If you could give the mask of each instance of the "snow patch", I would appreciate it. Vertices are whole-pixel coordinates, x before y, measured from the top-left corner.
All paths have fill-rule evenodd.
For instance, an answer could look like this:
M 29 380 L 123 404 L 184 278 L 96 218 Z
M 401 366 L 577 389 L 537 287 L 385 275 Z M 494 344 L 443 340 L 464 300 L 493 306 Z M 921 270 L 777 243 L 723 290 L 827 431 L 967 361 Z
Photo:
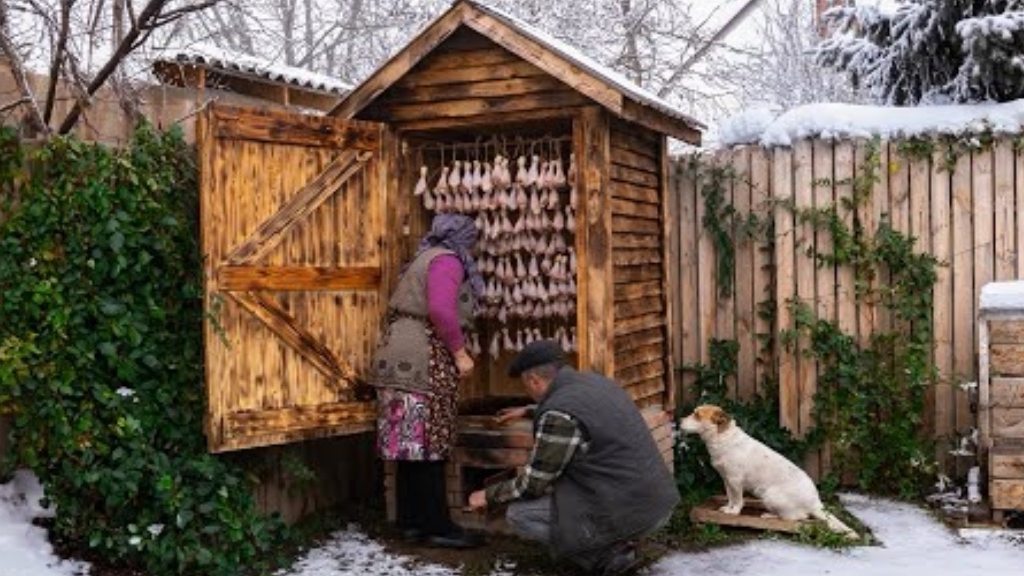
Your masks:
M 0 576 L 77 576 L 90 573 L 90 565 L 86 562 L 61 560 L 54 552 L 45 529 L 32 523 L 35 518 L 53 517 L 53 511 L 41 505 L 44 491 L 35 475 L 28 471 L 18 470 L 8 483 L 0 485 L 0 572 Z
M 1024 312 L 1024 280 L 992 282 L 983 285 L 979 305 L 981 310 L 1014 310 Z

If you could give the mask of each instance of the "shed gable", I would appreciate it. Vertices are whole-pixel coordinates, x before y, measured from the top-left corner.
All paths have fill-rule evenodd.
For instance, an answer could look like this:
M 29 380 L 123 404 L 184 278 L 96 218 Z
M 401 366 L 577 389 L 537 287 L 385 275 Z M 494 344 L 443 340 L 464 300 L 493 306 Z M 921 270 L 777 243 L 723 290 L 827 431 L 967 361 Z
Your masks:
M 527 120 L 531 117 L 568 115 L 570 110 L 595 103 L 557 78 L 468 27 L 461 26 L 358 114 L 360 118 L 384 121 L 400 127 L 404 124 L 428 128 L 438 121 L 477 118 L 481 123 L 508 122 L 513 114 L 520 119 Z

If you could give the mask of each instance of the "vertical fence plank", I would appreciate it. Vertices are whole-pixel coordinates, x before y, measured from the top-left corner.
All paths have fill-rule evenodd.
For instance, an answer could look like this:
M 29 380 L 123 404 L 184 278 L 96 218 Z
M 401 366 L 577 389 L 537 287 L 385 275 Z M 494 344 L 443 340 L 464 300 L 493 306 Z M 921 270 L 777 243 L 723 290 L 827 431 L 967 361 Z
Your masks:
M 876 230 L 880 214 L 876 212 L 876 206 L 888 195 L 879 192 L 879 188 L 884 186 L 887 191 L 887 178 L 884 177 L 886 165 L 881 159 L 888 156 L 882 154 L 886 148 L 884 144 L 865 140 L 856 140 L 854 144 L 854 157 L 855 173 L 864 175 L 866 170 L 872 170 L 876 178 L 870 185 L 869 198 L 863 205 L 857 207 L 857 215 L 865 235 L 871 236 Z M 877 312 L 877 307 L 873 298 L 869 295 L 857 306 L 857 332 L 860 345 L 864 346 L 869 342 L 875 329 Z M 868 166 L 869 162 L 877 162 L 876 166 Z M 870 156 L 874 150 L 874 157 Z
M 792 316 L 789 307 L 795 295 L 795 233 L 793 212 L 780 207 L 775 213 L 776 311 L 777 329 L 781 331 L 792 328 Z M 785 350 L 780 346 L 777 352 L 778 358 L 776 364 L 778 372 L 780 413 L 780 424 L 795 433 L 799 428 L 799 396 L 796 354 Z M 774 152 L 772 167 L 772 192 L 776 200 L 793 200 L 793 150 L 778 147 Z
M 994 183 L 994 280 L 1011 280 L 1017 278 L 1016 269 L 1017 248 L 1015 244 L 1015 228 L 1016 224 L 1014 198 L 1014 154 L 1012 142 L 1006 139 L 998 139 L 994 146 L 994 165 L 993 169 Z M 1016 212 L 1024 210 L 1024 206 L 1018 206 Z
M 840 330 L 857 338 L 857 321 L 858 317 L 854 270 L 849 266 L 841 266 L 836 269 L 837 286 L 837 323 Z M 838 184 L 835 192 L 836 202 L 842 204 L 851 201 L 853 194 L 854 179 L 858 174 L 858 167 L 854 165 L 854 149 L 853 142 L 847 141 L 836 142 L 834 149 L 834 167 L 835 179 Z M 847 228 L 852 229 L 853 225 L 853 213 L 845 210 L 840 213 Z
M 718 286 L 719 290 L 716 294 L 714 315 L 715 337 L 722 340 L 735 340 L 735 316 L 737 276 L 735 261 L 736 254 L 734 241 L 733 264 L 731 269 L 722 270 L 716 265 L 716 276 L 722 274 L 724 282 L 731 282 L 731 289 L 728 295 L 722 293 L 723 286 Z M 737 150 L 734 148 L 720 155 L 727 175 L 739 173 L 741 169 L 737 164 L 739 158 Z M 730 206 L 735 207 L 736 178 L 727 177 L 723 184 L 723 206 Z M 738 378 L 735 377 L 728 389 L 731 398 L 738 397 Z M 718 224 L 723 226 L 735 241 L 735 234 L 729 228 L 729 222 L 722 221 Z M 715 255 L 719 253 L 716 248 Z
M 795 295 L 797 300 L 813 309 L 815 305 L 814 281 L 815 275 L 814 253 L 815 247 L 814 223 L 798 216 L 795 223 L 794 272 L 796 288 Z M 814 208 L 814 197 L 817 192 L 813 179 L 813 143 L 807 139 L 796 142 L 793 151 L 793 191 L 795 203 L 798 211 L 808 210 Z M 797 365 L 798 415 L 797 431 L 800 436 L 804 435 L 810 427 L 814 392 L 816 388 L 816 364 L 813 359 L 798 353 L 794 359 Z
M 754 303 L 755 332 L 757 349 L 754 369 L 755 393 L 760 393 L 764 378 L 776 377 L 773 347 L 769 344 L 775 341 L 775 327 L 772 322 L 758 307 L 761 302 L 769 303 L 774 301 L 773 289 L 775 272 L 772 261 L 772 248 L 762 246 L 763 239 L 757 239 L 753 250 Z M 774 209 L 770 203 L 772 194 L 771 181 L 771 153 L 760 146 L 752 150 L 751 161 L 751 179 L 752 183 L 751 204 L 758 217 L 766 219 L 773 218 Z
M 706 211 L 702 188 L 708 186 L 711 180 L 709 173 L 697 181 L 697 195 L 698 200 L 696 218 L 698 280 L 698 316 L 700 329 L 698 345 L 700 362 L 706 363 L 710 360 L 709 347 L 709 340 L 716 337 L 716 314 L 718 303 L 718 293 L 717 270 L 715 250 L 710 236 L 705 229 L 704 222 Z M 717 155 L 708 162 L 716 169 L 722 167 L 725 162 L 723 155 Z
M 833 141 L 818 139 L 814 141 L 813 156 L 813 177 L 816 183 L 814 195 L 814 207 L 819 210 L 836 207 L 836 185 L 834 169 L 835 153 Z M 837 320 L 836 299 L 837 282 L 835 266 L 829 265 L 815 267 L 815 309 L 817 317 L 833 322 Z M 815 249 L 820 254 L 831 254 L 834 248 L 831 233 L 825 229 L 818 229 L 815 234 Z M 820 475 L 827 474 L 831 467 L 831 446 L 825 445 L 820 454 Z M 820 376 L 820 364 L 817 369 Z
M 909 174 L 910 178 L 909 187 L 909 234 L 914 238 L 914 252 L 921 254 L 931 254 L 931 246 L 930 224 L 931 220 L 930 191 L 930 158 L 917 156 L 910 159 Z M 922 416 L 924 429 L 930 432 L 935 429 L 935 411 L 926 409 Z M 925 398 L 926 406 L 933 406 L 935 401 L 936 393 L 935 387 L 930 385 L 925 388 Z M 933 350 L 928 350 L 929 360 L 934 364 L 934 357 Z
M 739 346 L 737 364 L 737 398 L 749 402 L 756 390 L 754 368 L 757 349 L 757 340 L 755 332 L 755 322 L 756 312 L 755 291 L 754 254 L 758 247 L 756 241 L 737 235 L 735 264 L 736 282 L 734 302 L 736 307 L 735 320 L 735 336 Z M 735 149 L 733 165 L 737 175 L 733 190 L 734 204 L 739 218 L 744 219 L 752 212 L 751 157 L 751 146 Z
M 974 228 L 974 262 L 975 296 L 980 295 L 981 287 L 994 279 L 995 259 L 994 225 L 995 221 L 994 206 L 993 149 L 975 151 L 971 158 Z
M 1015 211 L 1016 220 L 1014 225 L 1015 233 L 1015 264 L 1016 278 L 1024 279 L 1024 213 L 1024 178 L 1024 152 L 1015 147 L 1014 152 L 1015 156 L 1014 161 L 1014 189 L 1016 210 Z
M 951 309 L 953 298 L 953 276 L 951 264 L 952 248 L 951 173 L 944 165 L 944 151 L 936 150 L 932 155 L 930 178 L 931 212 L 931 239 L 932 253 L 939 263 L 936 281 L 933 291 L 933 317 L 934 359 L 938 377 L 935 387 L 934 423 L 936 437 L 939 441 L 935 451 L 944 470 L 950 446 L 946 442 L 955 428 L 956 413 L 953 387 L 955 379 L 951 378 L 953 367 L 953 320 Z
M 866 228 L 866 233 L 874 235 L 881 223 L 891 221 L 889 174 L 894 169 L 890 156 L 890 148 L 887 142 L 881 141 L 876 141 L 878 158 L 877 179 L 873 185 L 871 193 L 872 197 L 870 213 L 872 224 L 870 228 Z M 891 323 L 891 318 L 887 307 L 879 304 L 873 297 L 870 304 L 872 312 L 872 326 L 862 343 L 867 342 L 872 332 L 885 332 L 889 330 Z M 879 276 L 875 280 L 875 287 L 888 284 L 888 271 L 879 271 Z
M 699 271 L 697 257 L 697 243 L 701 228 L 696 216 L 698 206 L 701 202 L 697 189 L 697 182 L 692 167 L 684 167 L 676 170 L 679 180 L 676 186 L 676 194 L 679 198 L 679 217 L 678 226 L 681 231 L 679 253 L 680 301 L 678 306 L 680 318 L 682 366 L 691 365 L 700 361 L 700 350 L 699 295 L 698 291 Z M 694 376 L 690 371 L 684 371 L 680 380 L 682 403 L 691 402 Z
M 971 159 L 968 153 L 956 159 L 951 185 L 952 191 L 952 245 L 951 256 L 953 280 L 952 316 L 953 320 L 953 346 L 954 362 L 953 367 L 954 385 L 969 381 L 973 372 L 974 326 L 973 310 L 975 301 L 974 286 L 974 238 L 972 224 L 973 203 L 971 185 Z M 955 386 L 954 390 L 956 401 L 955 428 L 962 431 L 971 421 L 968 398 L 960 386 Z
M 894 229 L 904 234 L 909 234 L 909 198 L 910 162 L 906 155 L 900 152 L 898 141 L 888 143 L 890 167 L 889 176 L 891 220 Z
M 816 308 L 815 279 L 816 274 L 815 257 L 815 231 L 813 222 L 798 217 L 796 223 L 795 252 L 794 256 L 796 288 L 796 298 L 803 304 L 809 306 L 812 310 Z M 826 190 L 815 187 L 813 168 L 813 144 L 811 140 L 801 140 L 794 145 L 794 166 L 793 186 L 795 203 L 799 210 L 812 209 L 815 205 L 815 195 Z M 804 436 L 814 427 L 812 414 L 814 395 L 817 388 L 817 363 L 814 358 L 797 353 L 795 360 L 797 365 L 798 415 L 797 427 L 798 436 Z M 813 478 L 818 478 L 820 461 L 817 452 L 807 454 L 803 466 Z

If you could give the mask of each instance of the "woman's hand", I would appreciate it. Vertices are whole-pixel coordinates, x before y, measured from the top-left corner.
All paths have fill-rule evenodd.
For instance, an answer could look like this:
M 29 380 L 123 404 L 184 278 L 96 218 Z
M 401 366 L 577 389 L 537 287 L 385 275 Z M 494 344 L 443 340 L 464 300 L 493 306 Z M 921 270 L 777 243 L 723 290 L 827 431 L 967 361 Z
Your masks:
M 498 411 L 498 412 L 494 419 L 495 424 L 501 425 L 511 420 L 529 417 L 529 407 L 525 406 L 521 406 L 519 407 L 514 407 L 504 408 Z
M 473 371 L 475 364 L 473 360 L 469 355 L 465 348 L 459 349 L 461 350 L 456 351 L 454 355 L 456 366 L 458 370 L 460 378 L 466 379 Z
M 487 509 L 486 495 L 484 490 L 477 490 L 470 494 L 466 508 L 465 506 L 465 511 L 470 512 L 481 512 Z

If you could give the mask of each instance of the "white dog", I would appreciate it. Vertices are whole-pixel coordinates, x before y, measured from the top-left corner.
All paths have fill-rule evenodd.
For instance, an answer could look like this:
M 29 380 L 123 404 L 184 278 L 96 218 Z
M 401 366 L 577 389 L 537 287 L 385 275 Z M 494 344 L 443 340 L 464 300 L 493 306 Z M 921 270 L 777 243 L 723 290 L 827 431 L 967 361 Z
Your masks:
M 683 431 L 699 434 L 707 446 L 712 465 L 724 480 L 728 502 L 720 511 L 737 516 L 744 507 L 744 492 L 759 498 L 770 513 L 783 519 L 797 521 L 812 518 L 824 521 L 831 530 L 856 538 L 857 534 L 824 508 L 815 484 L 805 471 L 780 454 L 743 431 L 721 407 L 710 405 L 696 407 L 692 414 L 682 419 L 680 426 Z

